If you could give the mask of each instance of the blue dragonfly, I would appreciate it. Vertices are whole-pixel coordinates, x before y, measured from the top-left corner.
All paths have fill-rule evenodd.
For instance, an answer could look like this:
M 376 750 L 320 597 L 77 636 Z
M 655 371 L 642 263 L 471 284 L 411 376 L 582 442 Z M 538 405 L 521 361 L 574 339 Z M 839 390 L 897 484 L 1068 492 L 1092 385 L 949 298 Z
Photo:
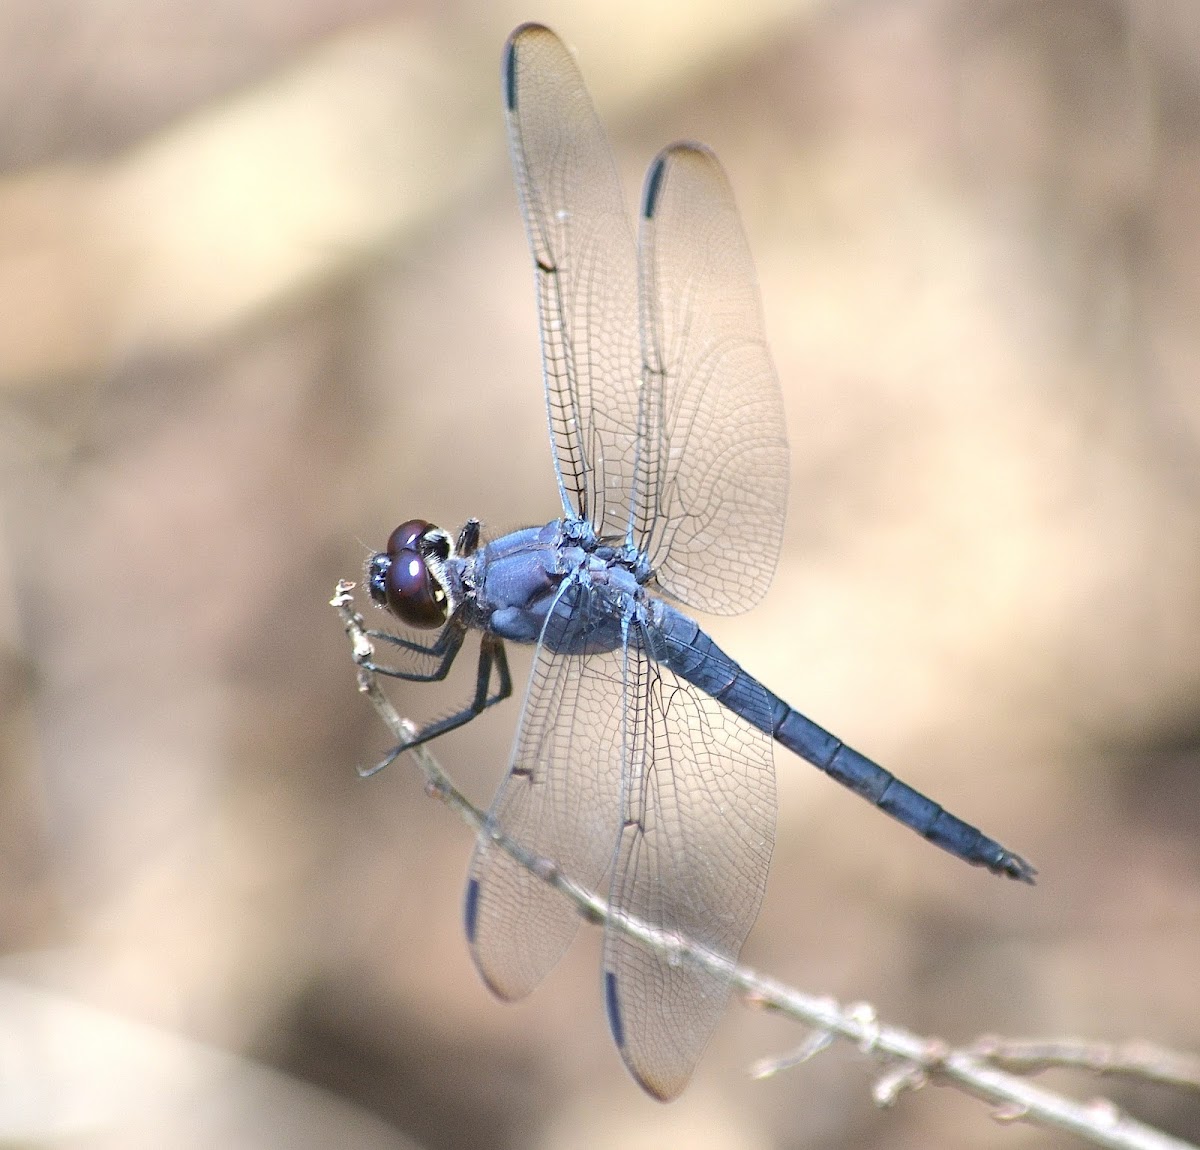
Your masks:
M 766 342 L 752 260 L 727 178 L 712 152 L 694 143 L 674 143 L 657 155 L 646 176 L 635 243 L 613 157 L 575 61 L 553 31 L 530 23 L 513 31 L 503 56 L 503 91 L 513 168 L 535 271 L 548 422 L 562 517 L 485 543 L 473 518 L 454 536 L 422 520 L 405 521 L 367 565 L 370 596 L 411 628 L 439 629 L 435 638 L 372 631 L 395 648 L 398 665 L 371 669 L 411 681 L 443 680 L 470 630 L 481 635 L 474 695 L 462 710 L 419 729 L 383 761 L 461 725 L 512 694 L 504 641 L 534 645 L 534 660 L 508 773 L 490 808 L 491 825 L 587 888 L 607 891 L 611 909 L 733 964 L 758 914 L 773 848 L 777 807 L 772 742 L 777 742 L 952 854 L 1010 878 L 1032 883 L 1035 868 L 800 714 L 742 668 L 675 604 L 721 614 L 738 614 L 760 601 L 773 575 L 783 531 L 789 468 L 782 395 Z M 680 957 L 679 948 L 649 949 L 609 924 L 603 938 L 602 987 L 611 1033 L 630 1072 L 652 1096 L 669 1100 L 685 1087 L 731 993 L 719 969 Z M 480 975 L 495 994 L 509 1001 L 527 995 L 555 965 L 576 933 L 580 917 L 565 898 L 482 836 L 473 853 L 465 903 L 466 935 Z

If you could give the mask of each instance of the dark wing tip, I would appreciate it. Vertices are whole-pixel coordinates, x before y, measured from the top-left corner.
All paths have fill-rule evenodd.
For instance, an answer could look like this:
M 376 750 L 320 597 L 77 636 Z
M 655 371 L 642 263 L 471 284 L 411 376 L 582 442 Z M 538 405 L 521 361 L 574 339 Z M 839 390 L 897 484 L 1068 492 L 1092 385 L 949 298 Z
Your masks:
M 616 975 L 612 970 L 604 972 L 604 992 L 606 1012 L 609 1024 L 615 1043 L 619 1050 L 623 1050 L 625 1040 L 623 1020 L 621 1016 L 617 990 Z
M 614 971 L 606 970 L 604 974 L 604 993 L 606 1013 L 614 1041 L 630 1074 L 644 1091 L 657 1101 L 669 1102 L 679 1095 L 687 1084 L 690 1073 L 681 1079 L 666 1082 L 646 1076 L 642 1068 L 636 1065 L 626 1045 L 626 1039 L 617 986 L 617 977 Z
M 642 217 L 648 220 L 653 218 L 657 209 L 667 158 L 664 154 L 660 152 L 648 170 L 644 188 L 642 207 Z
M 714 153 L 705 145 L 691 141 L 677 141 L 662 149 L 655 158 L 648 170 L 644 186 L 641 213 L 643 218 L 649 220 L 654 218 L 658 207 L 668 165 L 679 163 L 695 163 L 713 167 L 723 175 L 723 170 Z
M 517 104 L 517 72 L 518 66 L 517 55 L 519 42 L 534 37 L 547 36 L 557 41 L 557 35 L 545 25 L 535 22 L 526 22 L 515 28 L 506 41 L 503 56 L 502 80 L 506 107 L 509 112 L 515 111 Z
M 471 878 L 468 883 L 466 891 L 464 910 L 464 924 L 466 936 L 469 944 L 474 944 L 477 932 L 480 885 L 477 879 Z

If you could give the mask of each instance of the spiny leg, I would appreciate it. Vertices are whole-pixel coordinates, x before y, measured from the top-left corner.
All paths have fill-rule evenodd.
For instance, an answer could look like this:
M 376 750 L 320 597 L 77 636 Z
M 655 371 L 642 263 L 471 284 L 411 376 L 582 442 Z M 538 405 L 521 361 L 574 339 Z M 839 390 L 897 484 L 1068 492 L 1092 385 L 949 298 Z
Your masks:
M 481 522 L 476 518 L 469 518 L 464 524 L 459 534 L 456 545 L 455 554 L 460 557 L 466 557 L 472 555 L 477 549 L 481 534 Z
M 475 693 L 468 705 L 454 714 L 426 725 L 389 752 L 385 758 L 373 767 L 359 772 L 362 777 L 370 777 L 387 767 L 401 754 L 421 744 L 466 724 L 487 708 L 510 697 L 513 688 L 503 641 L 494 635 L 484 634 L 481 641 Z M 498 682 L 494 695 L 488 693 L 494 666 Z M 461 636 L 454 650 L 456 654 L 462 642 Z
M 371 672 L 412 682 L 431 682 L 444 680 L 462 646 L 467 631 L 466 627 L 452 618 L 439 634 L 432 644 L 426 645 L 386 632 L 370 630 L 366 632 L 369 637 L 391 643 L 406 651 L 440 661 L 431 672 L 410 671 L 378 664 L 372 661 L 364 661 L 361 665 Z

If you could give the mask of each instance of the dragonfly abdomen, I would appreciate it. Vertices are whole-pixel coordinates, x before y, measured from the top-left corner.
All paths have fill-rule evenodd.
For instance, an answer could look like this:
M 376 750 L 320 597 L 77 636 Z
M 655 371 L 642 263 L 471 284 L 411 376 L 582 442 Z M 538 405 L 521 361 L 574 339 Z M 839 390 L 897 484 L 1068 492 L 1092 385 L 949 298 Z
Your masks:
M 995 873 L 1032 884 L 1036 870 L 1026 861 L 936 803 L 772 695 L 786 711 L 773 733 L 776 740 L 885 812 L 916 831 L 932 843 L 974 865 L 983 866 Z
M 694 621 L 664 603 L 661 622 L 649 653 L 684 678 L 704 690 L 796 754 L 939 847 L 971 864 L 1032 884 L 1036 871 L 1030 864 L 846 744 L 768 690 L 723 652 Z

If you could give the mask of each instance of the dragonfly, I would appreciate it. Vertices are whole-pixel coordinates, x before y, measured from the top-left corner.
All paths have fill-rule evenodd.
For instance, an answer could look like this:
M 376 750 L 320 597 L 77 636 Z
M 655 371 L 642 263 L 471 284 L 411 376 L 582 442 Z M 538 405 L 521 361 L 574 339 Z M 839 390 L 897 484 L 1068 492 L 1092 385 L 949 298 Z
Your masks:
M 372 599 L 406 625 L 404 632 L 371 631 L 395 651 L 395 665 L 367 664 L 374 671 L 411 681 L 444 680 L 469 633 L 480 635 L 474 692 L 463 709 L 415 730 L 378 765 L 466 723 L 513 693 L 504 643 L 532 644 L 535 652 L 509 768 L 488 813 L 488 825 L 589 890 L 607 890 L 609 912 L 602 943 L 602 992 L 611 1033 L 629 1072 L 649 1094 L 668 1101 L 684 1089 L 732 993 L 728 975 L 759 912 L 774 844 L 777 807 L 772 744 L 780 744 L 953 855 L 1011 879 L 1033 883 L 1035 868 L 793 709 L 726 654 L 682 608 L 730 616 L 753 607 L 768 589 L 782 544 L 789 461 L 782 394 L 766 341 L 753 262 L 728 179 L 711 150 L 692 142 L 673 143 L 657 154 L 645 179 L 635 240 L 610 148 L 573 55 L 548 27 L 525 23 L 510 35 L 503 55 L 502 84 L 511 160 L 534 267 L 547 417 L 562 517 L 484 543 L 479 520 L 469 519 L 455 536 L 419 518 L 401 524 L 368 563 L 366 580 Z M 473 960 L 486 985 L 504 1001 L 527 996 L 559 961 L 581 921 L 573 903 L 481 833 L 473 852 L 465 898 L 465 929 Z M 681 947 L 649 948 L 618 927 L 623 916 L 645 923 L 663 939 L 685 940 L 722 962 L 694 962 Z

